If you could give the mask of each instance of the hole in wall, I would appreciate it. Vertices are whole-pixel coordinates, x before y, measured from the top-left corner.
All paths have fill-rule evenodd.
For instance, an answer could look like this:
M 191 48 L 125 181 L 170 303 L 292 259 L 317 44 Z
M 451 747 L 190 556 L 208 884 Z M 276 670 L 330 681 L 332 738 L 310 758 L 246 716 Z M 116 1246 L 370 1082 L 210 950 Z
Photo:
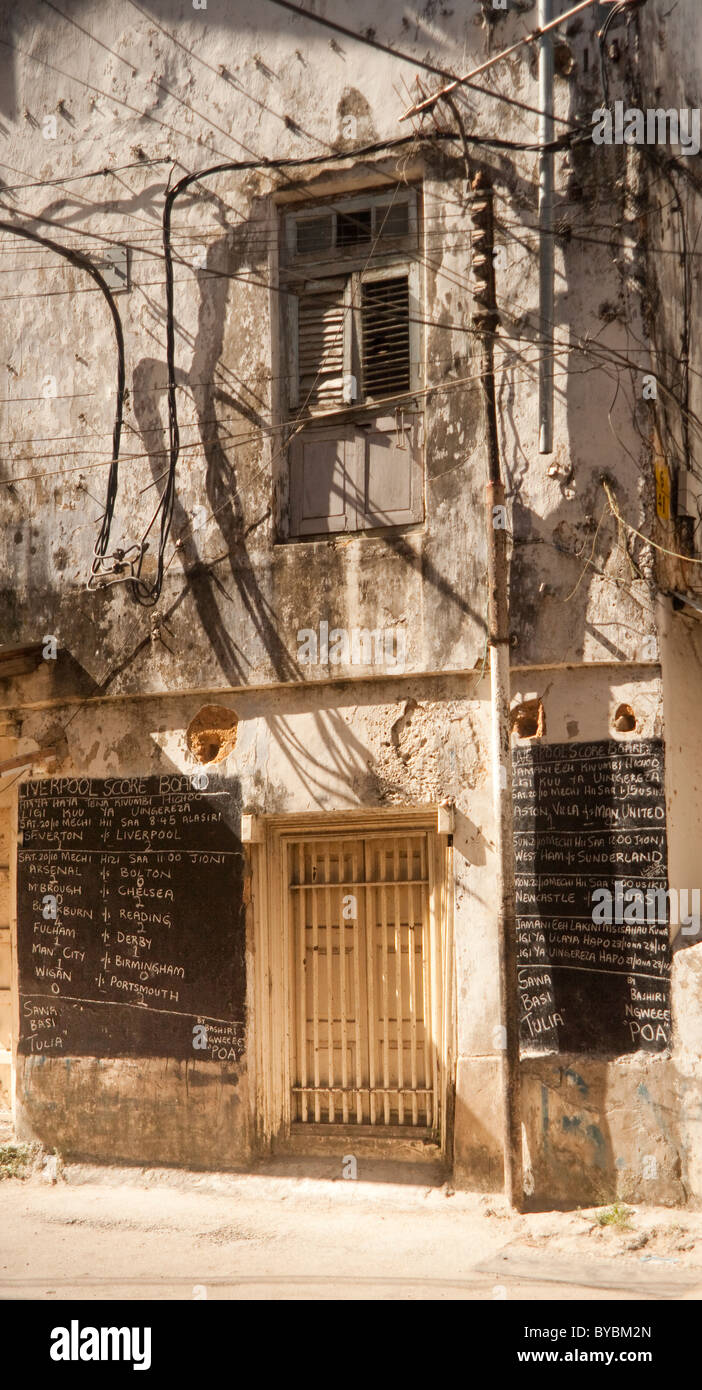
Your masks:
M 633 710 L 631 706 L 627 704 L 620 704 L 617 709 L 614 717 L 613 726 L 616 731 L 620 733 L 627 733 L 634 732 L 637 727 L 637 721 Z
M 234 710 L 220 705 L 211 704 L 202 707 L 188 725 L 185 736 L 187 747 L 199 764 L 209 764 L 222 762 L 233 750 L 237 741 L 238 717 Z
M 560 75 L 564 77 L 571 76 L 576 66 L 574 54 L 570 46 L 565 40 L 562 40 L 554 46 L 554 61 L 555 71 Z
M 521 738 L 538 738 L 543 736 L 545 732 L 545 713 L 543 704 L 540 699 L 536 698 L 522 702 L 513 708 L 511 712 L 511 732 Z

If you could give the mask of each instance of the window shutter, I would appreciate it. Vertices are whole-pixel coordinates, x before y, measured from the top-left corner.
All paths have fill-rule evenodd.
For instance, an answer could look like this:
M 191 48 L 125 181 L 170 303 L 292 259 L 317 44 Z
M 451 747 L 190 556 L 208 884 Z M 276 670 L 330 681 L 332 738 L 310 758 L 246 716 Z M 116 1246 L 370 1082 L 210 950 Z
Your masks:
M 401 525 L 423 520 L 422 417 L 397 411 L 397 416 L 379 417 L 367 429 L 356 429 L 356 447 L 359 482 L 359 522 L 363 527 Z
M 409 284 L 407 276 L 365 281 L 362 285 L 361 308 L 363 388 L 366 398 L 379 398 L 409 391 L 410 384 Z
M 297 399 L 295 403 L 300 410 L 317 411 L 342 406 L 344 401 L 346 306 L 346 280 L 327 281 L 323 288 L 304 289 L 299 298 L 297 312 Z
M 293 535 L 309 535 L 353 529 L 356 523 L 355 506 L 352 499 L 348 467 L 352 454 L 353 447 L 348 430 L 313 429 L 309 428 L 294 437 L 289 447 L 291 528 Z
M 424 448 L 422 415 L 409 394 L 422 391 L 424 346 L 421 326 L 422 274 L 406 242 L 418 245 L 416 194 L 402 190 L 398 198 L 368 196 L 345 199 L 340 206 L 325 205 L 285 214 L 287 260 L 283 272 L 287 381 L 286 402 L 289 424 L 287 514 L 280 527 L 290 537 L 307 538 L 419 523 L 424 517 Z

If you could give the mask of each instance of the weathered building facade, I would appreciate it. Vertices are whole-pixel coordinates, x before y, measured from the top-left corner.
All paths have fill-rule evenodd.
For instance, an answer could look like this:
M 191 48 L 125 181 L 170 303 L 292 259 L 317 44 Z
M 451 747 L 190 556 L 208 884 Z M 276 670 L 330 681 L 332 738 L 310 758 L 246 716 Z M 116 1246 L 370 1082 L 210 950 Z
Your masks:
M 697 384 L 679 305 L 695 323 L 694 235 L 696 156 L 592 137 L 592 113 L 605 106 L 695 107 L 695 66 L 684 88 L 684 22 L 653 1 L 617 10 L 595 4 L 561 27 L 554 42 L 553 230 L 540 229 L 538 44 L 527 46 L 423 117 L 397 119 L 450 71 L 468 72 L 538 25 L 531 0 L 410 9 L 353 7 L 355 38 L 274 5 L 119 3 L 109 11 L 86 4 L 3 6 L 3 339 L 1 759 L 27 761 L 2 777 L 2 851 L 8 889 L 0 942 L 0 1075 L 21 1134 L 73 1155 L 239 1168 L 270 1152 L 442 1159 L 458 1183 L 492 1190 L 502 1179 L 496 858 L 487 613 L 486 406 L 475 312 L 474 175 L 493 187 L 498 437 L 511 543 L 510 611 L 525 1190 L 538 1200 L 594 1200 L 609 1193 L 679 1203 L 702 1196 L 699 936 L 665 916 L 593 917 L 594 894 L 696 888 L 701 806 L 695 784 L 698 566 L 663 553 L 701 555 L 696 527 Z M 539 290 L 546 237 L 554 249 L 555 310 L 545 320 Z M 552 447 L 540 452 L 539 370 L 554 398 Z M 118 466 L 110 463 L 121 360 L 126 380 Z M 699 50 L 699 19 L 680 5 Z

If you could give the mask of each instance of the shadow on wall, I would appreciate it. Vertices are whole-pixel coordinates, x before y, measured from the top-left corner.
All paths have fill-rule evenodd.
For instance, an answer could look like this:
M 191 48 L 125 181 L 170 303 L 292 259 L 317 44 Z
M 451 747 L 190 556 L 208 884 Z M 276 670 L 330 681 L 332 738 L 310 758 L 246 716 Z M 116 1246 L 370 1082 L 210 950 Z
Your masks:
M 220 422 L 217 410 L 259 432 L 267 423 L 266 402 L 255 398 L 250 388 L 239 380 L 223 358 L 223 335 L 232 276 L 251 264 L 250 240 L 256 225 L 250 222 L 231 229 L 208 248 L 207 267 L 199 276 L 201 298 L 190 372 L 180 378 L 193 392 L 206 462 L 206 499 L 223 546 L 218 566 L 202 561 L 197 550 L 201 539 L 190 527 L 191 517 L 176 496 L 173 517 L 173 536 L 183 533 L 184 588 L 164 614 L 165 624 L 189 593 L 195 604 L 201 627 L 211 645 L 227 686 L 247 685 L 251 665 L 246 646 L 253 640 L 265 649 L 278 682 L 301 682 L 304 673 L 281 641 L 277 616 L 261 585 L 260 576 L 268 572 L 253 560 L 244 517 L 239 472 L 244 451 L 227 449 L 226 436 L 233 431 Z M 322 804 L 317 797 L 335 776 L 351 780 L 368 771 L 363 747 L 344 720 L 331 710 L 317 720 L 321 745 L 326 751 L 325 763 L 315 766 L 308 750 L 301 747 L 284 720 L 271 719 L 271 732 L 311 792 L 313 804 Z M 154 377 L 162 373 L 162 363 L 157 358 L 144 358 L 135 366 L 133 377 L 134 410 L 145 449 L 149 452 L 154 479 L 162 470 L 162 458 L 167 444 L 153 388 Z M 242 643 L 234 625 L 227 621 L 227 604 L 245 616 L 247 640 Z M 211 198 L 224 222 L 228 212 L 215 197 Z
M 200 298 L 196 332 L 190 335 L 175 315 L 177 327 L 191 351 L 190 370 L 178 373 L 178 384 L 192 392 L 206 468 L 205 487 L 209 537 L 217 535 L 217 560 L 205 559 L 204 528 L 192 527 L 192 516 L 176 494 L 171 535 L 182 538 L 183 588 L 164 611 L 161 625 L 167 630 L 170 618 L 186 600 L 194 603 L 201 632 L 207 639 L 226 685 L 243 687 L 250 681 L 255 652 L 264 651 L 276 682 L 302 683 L 307 672 L 289 652 L 280 635 L 284 625 L 277 607 L 268 554 L 273 535 L 269 467 L 260 468 L 260 446 L 231 447 L 236 434 L 265 436 L 269 427 L 268 383 L 238 374 L 226 351 L 225 334 L 232 292 L 245 292 L 240 280 L 253 282 L 268 264 L 261 252 L 260 219 L 255 216 L 231 226 L 232 209 L 213 190 L 199 191 L 192 200 L 206 202 L 224 231 L 208 248 L 206 267 L 197 273 Z M 316 719 L 323 760 L 315 760 L 283 719 L 270 718 L 270 732 L 311 794 L 311 806 L 323 806 L 331 790 L 354 788 L 353 802 L 362 794 L 372 801 L 397 798 L 406 784 L 386 777 L 369 765 L 367 750 L 339 714 L 329 708 Z M 133 368 L 132 389 L 134 413 L 155 482 L 162 474 L 168 447 L 153 381 L 163 380 L 163 363 L 158 357 L 144 357 Z M 420 558 L 404 537 L 390 537 L 385 542 L 401 564 L 421 576 L 459 624 L 478 617 L 478 609 L 460 594 L 423 553 Z M 291 590 L 291 600 L 321 604 L 340 582 L 339 555 L 328 550 L 322 564 L 333 566 L 328 574 L 322 569 L 311 592 Z M 294 568 L 294 583 L 309 584 L 309 567 L 301 554 Z M 293 570 L 283 570 L 284 583 L 290 584 Z M 136 654 L 135 650 L 114 674 L 118 675 Z M 244 349 L 236 339 L 238 362 Z
M 587 225 L 621 221 L 616 204 L 623 182 L 618 151 L 584 141 L 556 160 L 565 162 L 566 189 L 556 202 L 556 258 L 553 342 L 550 330 L 543 348 L 552 363 L 556 419 L 552 453 L 540 456 L 536 416 L 525 422 L 520 409 L 526 382 L 536 383 L 541 336 L 537 299 L 522 313 L 521 295 L 499 303 L 504 366 L 499 375 L 498 410 L 506 491 L 511 500 L 514 541 L 511 582 L 516 660 L 523 665 L 541 662 L 545 650 L 554 661 L 579 660 L 594 651 L 599 659 L 641 660 L 650 623 L 647 595 L 631 582 L 643 574 L 624 551 L 599 478 L 603 471 L 616 469 L 624 512 L 628 493 L 634 508 L 641 477 L 649 478 L 647 433 L 653 422 L 652 408 L 644 401 L 630 364 L 637 360 L 645 305 L 636 276 L 597 242 Z M 507 266 L 501 277 L 503 294 L 511 276 L 523 266 L 533 284 L 538 281 L 539 232 L 518 228 L 518 220 L 537 228 L 537 181 L 521 179 L 508 158 L 497 158 L 494 179 L 500 215 L 504 206 L 513 224 L 506 239 Z M 577 123 L 587 108 L 596 109 L 604 100 L 592 20 L 578 18 L 563 34 L 572 57 L 556 71 L 557 103 L 569 96 L 567 117 Z M 589 612 L 603 574 L 607 576 L 617 611 L 591 622 Z M 621 33 L 627 17 L 621 16 L 611 32 Z M 579 351 L 559 345 L 578 341 Z M 536 78 L 536 54 L 529 59 Z

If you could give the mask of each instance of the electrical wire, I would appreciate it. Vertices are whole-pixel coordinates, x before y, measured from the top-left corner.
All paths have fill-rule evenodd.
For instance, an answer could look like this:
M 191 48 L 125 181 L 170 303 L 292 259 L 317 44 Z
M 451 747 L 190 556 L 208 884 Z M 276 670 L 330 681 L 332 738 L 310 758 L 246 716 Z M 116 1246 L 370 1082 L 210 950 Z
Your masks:
M 164 164 L 171 164 L 172 160 L 168 156 L 134 161 L 128 164 L 114 168 L 105 167 L 79 174 L 65 176 L 59 179 L 40 180 L 16 185 L 8 185 L 0 180 L 0 191 L 4 194 L 11 192 L 21 191 L 29 188 L 63 186 L 69 183 L 100 176 L 113 176 L 118 173 L 127 171 L 134 168 L 144 168 Z M 11 167 L 4 165 L 0 167 Z
M 169 441 L 169 463 L 166 482 L 155 511 L 138 546 L 130 548 L 130 576 L 135 596 L 141 604 L 151 606 L 159 600 L 163 581 L 165 550 L 171 526 L 175 496 L 176 469 L 180 450 L 180 440 L 176 392 L 175 354 L 174 291 L 173 260 L 170 236 L 172 212 L 176 200 L 188 187 L 204 178 L 224 172 L 240 172 L 244 169 L 267 167 L 283 169 L 327 162 L 330 156 L 326 155 L 309 158 L 285 158 L 252 165 L 250 161 L 227 162 L 183 177 L 167 192 L 163 214 L 163 243 L 166 277 L 166 350 L 168 381 L 167 398 Z M 156 558 L 157 564 L 156 578 L 150 584 L 142 578 L 142 568 L 148 537 L 160 514 L 160 523 Z M 378 149 L 377 143 L 372 147 L 366 147 L 355 154 L 368 153 L 370 148 Z M 114 502 L 108 517 L 108 534 L 114 508 Z M 382 142 L 379 148 L 388 148 Z
M 509 148 L 514 148 L 525 149 L 525 150 L 538 148 L 538 146 L 524 144 L 522 145 L 515 142 L 499 142 L 499 147 L 505 147 L 505 145 Z M 198 178 L 203 176 L 208 173 L 215 172 L 219 172 L 219 165 L 213 170 L 202 171 L 200 175 L 193 175 L 188 177 L 187 182 L 195 181 Z M 629 529 L 646 541 L 651 544 L 655 544 L 654 542 L 650 542 L 647 537 L 642 536 L 642 533 L 638 532 L 621 518 L 620 518 L 624 525 L 628 526 Z M 298 6 L 290 5 L 285 7 L 294 10 L 299 13 L 306 13 L 300 10 Z M 355 151 L 348 151 L 343 154 L 342 158 L 348 158 L 355 154 Z M 272 165 L 272 167 L 276 167 L 276 162 L 272 161 L 263 161 L 264 166 Z M 440 326 L 448 329 L 452 327 L 457 328 L 461 325 L 455 325 L 441 324 Z M 303 159 L 299 161 L 294 161 L 305 165 L 313 161 L 307 159 Z M 679 556 L 677 557 L 683 560 L 689 560 L 691 557 L 683 556 Z M 434 388 L 429 388 L 430 392 L 434 392 L 438 389 L 442 389 L 443 388 L 432 387 Z M 310 18 L 318 21 L 318 17 L 313 15 L 309 15 Z M 57 250 L 63 250 L 65 253 L 65 248 L 60 248 L 57 246 L 53 248 Z M 496 145 L 496 142 L 489 142 L 485 141 L 483 143 Z M 355 35 L 359 40 L 363 41 L 362 36 Z M 166 282 L 146 282 L 149 283 L 168 283 Z M 668 551 L 665 553 L 674 554 L 676 552 Z M 407 59 L 407 61 L 417 62 L 413 59 Z M 163 161 L 149 161 L 154 163 L 159 162 L 165 162 Z M 495 96 L 498 94 L 492 93 L 487 94 Z M 567 351 L 571 351 L 571 347 L 568 347 Z M 452 74 L 446 74 L 446 76 L 452 76 Z M 36 185 L 27 185 L 30 186 L 39 186 L 38 184 Z M 134 166 L 123 166 L 126 168 Z M 232 276 L 231 278 L 237 278 L 239 277 Z M 150 527 L 153 525 L 153 518 Z M 170 391 L 170 381 L 169 383 L 169 393 Z M 56 9 L 53 5 L 50 7 Z M 49 0 L 45 0 L 46 4 Z M 474 141 L 474 143 L 478 143 L 478 141 Z M 84 176 L 76 176 L 80 178 Z M 167 259 L 165 255 L 163 259 Z M 217 274 L 217 272 L 213 272 L 213 274 Z M 660 549 L 664 549 L 663 547 L 659 547 Z M 172 265 L 171 267 L 171 274 L 172 272 Z M 176 422 L 176 429 L 177 427 L 177 420 Z M 278 1 L 274 0 L 274 3 Z M 136 8 L 140 8 L 137 5 Z M 58 11 L 56 12 L 60 13 L 62 12 Z M 68 17 L 64 16 L 62 17 L 66 18 Z M 260 164 L 259 167 L 263 167 Z M 48 239 L 46 239 L 48 245 Z M 606 244 L 605 242 L 600 244 Z M 86 266 L 84 268 L 90 268 Z
M 173 254 L 171 244 L 171 218 L 176 199 L 195 183 L 223 172 L 240 172 L 254 168 L 285 170 L 330 163 L 330 155 L 287 157 L 278 160 L 254 161 L 229 161 L 184 176 L 167 192 L 163 214 L 163 248 L 166 276 L 166 350 L 168 379 L 167 400 L 169 440 L 169 463 L 166 482 L 153 515 L 139 543 L 120 553 L 117 567 L 120 572 L 126 562 L 129 567 L 128 575 L 117 572 L 111 582 L 122 582 L 125 577 L 132 584 L 134 595 L 140 603 L 151 606 L 159 600 L 163 581 L 165 550 L 171 526 L 175 496 L 176 469 L 180 450 L 180 441 L 176 394 Z M 378 142 L 348 151 L 340 152 L 333 158 L 346 160 L 401 146 L 417 146 L 416 134 L 388 142 Z M 142 576 L 143 562 L 150 532 L 160 517 L 156 559 L 156 576 L 150 584 Z M 108 538 L 114 511 L 114 499 L 106 510 Z M 94 571 L 88 584 L 93 585 L 100 579 L 105 582 L 107 566 L 99 575 Z
M 601 366 L 614 366 L 620 370 L 639 371 L 640 365 L 603 344 L 597 347 L 591 337 L 588 341 L 556 341 L 552 355 L 556 359 L 566 354 L 578 353 L 596 357 Z M 254 433 L 226 436 L 230 447 L 238 447 L 288 428 L 287 422 L 282 425 L 267 424 L 258 428 Z M 472 375 L 459 377 L 447 383 L 435 382 L 423 392 L 407 393 L 405 400 L 417 400 L 421 394 L 437 394 L 480 379 L 480 373 Z M 82 465 L 75 469 L 61 469 L 49 474 L 45 472 L 20 475 L 0 480 L 0 484 L 11 485 L 19 481 L 29 481 L 66 472 L 79 472 L 89 468 L 106 466 L 108 460 L 98 460 L 92 464 Z M 472 332 L 465 324 L 426 319 L 417 320 L 451 332 Z M 141 459 L 168 455 L 168 450 L 149 450 L 138 453 L 121 454 L 122 464 Z M 347 407 L 342 411 L 331 411 L 315 415 L 315 419 L 329 420 L 338 418 L 340 414 L 349 415 L 355 410 L 364 410 L 365 406 Z M 190 421 L 185 428 L 200 429 L 204 423 L 223 424 L 240 417 L 211 417 L 211 420 Z M 217 441 L 213 438 L 189 442 L 184 447 L 191 453 Z M 522 337 L 510 337 L 503 332 L 497 340 L 497 346 L 504 348 L 506 341 L 522 342 Z M 34 451 L 30 456 L 33 460 L 44 459 L 49 461 L 58 456 L 54 453 L 38 454 Z M 428 360 L 434 365 L 454 360 L 453 355 L 441 358 L 434 355 Z M 43 397 L 33 398 L 10 398 L 10 403 L 19 405 L 30 399 L 43 400 Z M 131 431 L 141 436 L 145 433 L 160 433 L 161 426 L 148 430 Z M 80 456 L 80 451 L 63 451 L 59 457 Z M 691 424 L 699 430 L 700 422 L 691 414 Z M 165 386 L 145 389 L 160 392 L 167 390 Z M 211 380 L 188 385 L 212 385 Z M 61 436 L 60 439 L 75 439 L 83 436 Z M 661 389 L 671 394 L 665 383 L 661 382 Z M 568 371 L 570 375 L 577 374 L 577 369 L 570 367 Z M 9 462 L 20 461 L 23 456 L 14 456 Z M 648 355 L 648 348 L 641 348 L 642 352 Z M 7 440 L 2 442 L 8 443 L 23 442 Z M 287 379 L 287 373 L 280 378 L 269 379 Z M 538 346 L 538 332 L 535 336 Z M 587 371 L 593 368 L 582 368 Z
M 179 442 L 177 412 L 173 416 L 172 408 L 175 404 L 174 392 L 176 388 L 174 376 L 170 374 L 168 387 L 169 403 L 169 430 L 176 447 L 176 459 Z M 187 176 L 176 186 L 178 191 L 182 191 L 184 187 L 204 176 L 227 169 L 247 167 L 248 162 L 238 162 L 237 164 L 229 163 L 223 166 L 219 165 L 209 170 Z M 327 162 L 330 156 L 319 156 L 317 160 L 303 157 L 295 160 L 272 161 L 268 160 L 258 163 L 255 167 L 278 167 L 296 165 L 306 165 L 317 162 Z M 171 485 L 169 472 L 169 484 L 165 490 L 159 506 L 163 508 L 162 514 L 165 522 L 165 538 L 162 531 L 162 538 L 165 544 L 170 523 L 167 519 L 172 509 L 172 497 L 169 490 Z M 476 144 L 480 143 L 503 146 L 507 145 L 512 148 L 530 149 L 539 147 L 516 142 L 499 142 L 484 140 L 480 137 L 470 137 Z M 169 316 L 172 323 L 172 297 L 174 281 L 171 261 L 167 274 L 170 278 L 170 286 L 167 282 L 146 282 L 146 286 L 157 283 L 166 283 L 170 292 L 171 302 L 171 312 Z M 347 159 L 363 151 L 343 151 L 336 157 Z M 380 148 L 389 148 L 404 142 L 394 141 L 381 144 Z M 159 509 L 148 526 L 146 534 L 152 527 Z M 168 257 L 164 247 L 164 260 L 167 261 Z M 162 561 L 162 547 L 160 547 L 159 554 Z M 464 148 L 465 146 L 465 131 L 464 133 Z M 171 448 L 171 458 L 173 453 L 173 448 Z M 450 327 L 442 324 L 441 327 Z M 453 138 L 449 133 L 448 138 Z M 411 140 L 415 137 L 407 137 Z
M 601 478 L 601 482 L 608 499 L 610 511 L 620 525 L 656 550 L 671 557 L 690 564 L 702 564 L 702 558 L 691 557 L 672 550 L 660 544 L 644 534 L 636 528 L 623 517 L 619 509 L 609 484 L 605 478 Z
M 605 18 L 602 27 L 597 34 L 601 80 L 605 105 L 609 107 L 609 83 L 605 60 L 605 43 L 608 32 L 615 21 L 627 12 L 631 12 L 631 6 L 628 0 L 620 0 L 619 4 L 613 6 Z
M 171 212 L 175 198 L 189 186 L 202 178 L 219 172 L 266 167 L 281 169 L 328 162 L 329 156 L 288 158 L 274 161 L 231 161 L 185 176 L 167 193 L 163 216 L 163 239 L 166 274 L 169 449 L 169 465 L 167 482 L 156 509 L 140 543 L 107 554 L 117 493 L 119 450 L 125 383 L 124 344 L 120 318 L 114 299 L 102 275 L 86 257 L 47 238 L 11 223 L 0 222 L 0 229 L 34 241 L 56 251 L 77 266 L 87 269 L 108 298 L 115 325 L 118 345 L 117 412 L 113 436 L 113 453 L 108 480 L 105 510 L 100 524 L 88 586 L 93 587 L 108 574 L 114 579 L 128 578 L 140 603 L 151 605 L 157 601 L 161 591 L 164 553 L 171 524 L 175 492 L 175 474 L 180 445 L 176 400 L 174 311 L 173 298 L 174 281 L 170 228 Z M 153 585 L 142 580 L 142 568 L 148 536 L 160 513 L 161 519 L 157 558 L 157 574 Z M 415 135 L 391 142 L 376 142 L 353 153 L 365 153 L 416 142 Z M 337 158 L 349 158 L 347 151 Z
M 189 59 L 198 62 L 208 71 L 225 84 L 228 89 L 231 84 L 242 95 L 253 104 L 273 115 L 285 125 L 287 129 L 291 129 L 289 116 L 279 113 L 251 94 L 222 65 L 216 68 L 187 46 L 159 23 L 156 19 L 133 0 L 126 1 L 151 24 L 155 26 L 171 43 L 187 55 Z M 295 121 L 296 133 L 301 133 L 329 151 L 334 152 L 333 146 L 310 132 L 302 129 Z
M 692 292 L 688 231 L 682 199 L 675 178 L 675 174 L 690 177 L 686 166 L 672 156 L 666 157 L 656 150 L 643 145 L 643 154 L 656 171 L 657 179 L 666 181 L 671 192 L 671 202 L 675 208 L 680 229 L 681 248 L 678 253 L 674 248 L 671 254 L 679 254 L 682 265 L 682 320 L 680 354 L 678 360 L 682 381 L 682 401 L 670 391 L 665 400 L 675 402 L 680 412 L 682 435 L 682 452 L 687 468 L 702 482 L 702 475 L 695 467 L 691 456 L 690 429 L 692 414 L 690 407 Z M 620 0 L 608 14 L 598 35 L 599 43 L 600 74 L 605 105 L 609 108 L 609 81 L 607 69 L 605 44 L 608 32 L 615 20 L 623 16 L 628 7 L 625 0 Z M 657 411 L 662 416 L 660 437 L 665 438 L 666 434 L 675 441 L 675 432 L 669 425 L 667 410 Z M 691 180 L 698 194 L 702 192 L 702 186 L 693 176 Z M 698 504 L 699 516 L 698 525 L 702 525 L 702 498 Z M 658 211 L 661 218 L 663 209 L 659 204 Z M 648 195 L 650 200 L 651 189 L 649 184 Z
M 229 447 L 235 449 L 290 430 L 290 420 L 277 424 L 266 424 L 251 432 L 239 435 L 218 435 L 183 444 L 183 449 L 190 454 L 225 439 Z M 387 398 L 393 402 L 400 400 L 409 404 L 430 396 L 439 396 L 482 380 L 482 373 L 478 372 L 433 383 L 425 388 Z M 0 486 L 13 486 L 16 482 L 40 481 L 47 477 L 76 472 L 81 473 L 93 468 L 106 467 L 109 461 L 105 459 L 69 468 L 13 476 L 0 480 Z M 316 412 L 313 418 L 315 422 L 332 422 L 341 418 L 353 418 L 354 414 L 366 412 L 367 406 L 363 403 L 356 406 L 345 406 L 340 409 Z M 169 450 L 148 450 L 138 453 L 120 454 L 120 465 L 158 457 L 169 457 Z M 63 451 L 59 454 L 33 454 L 25 456 L 34 460 L 80 456 L 73 451 Z M 522 366 L 530 366 L 538 362 L 538 356 L 531 360 L 521 357 Z M 201 428 L 202 421 L 193 421 L 180 428 Z M 565 370 L 558 375 L 577 374 L 577 369 Z M 0 462 L 19 462 L 23 455 Z M 554 357 L 563 356 L 565 348 L 554 353 Z M 139 434 L 160 431 L 160 427 L 155 427 L 155 431 L 138 431 Z M 531 381 L 532 377 L 525 374 L 520 380 Z M 442 360 L 452 363 L 456 359 L 452 356 Z M 212 423 L 220 424 L 224 422 L 213 417 Z M 235 420 L 240 417 L 224 417 Z M 385 404 L 381 399 L 379 407 Z

